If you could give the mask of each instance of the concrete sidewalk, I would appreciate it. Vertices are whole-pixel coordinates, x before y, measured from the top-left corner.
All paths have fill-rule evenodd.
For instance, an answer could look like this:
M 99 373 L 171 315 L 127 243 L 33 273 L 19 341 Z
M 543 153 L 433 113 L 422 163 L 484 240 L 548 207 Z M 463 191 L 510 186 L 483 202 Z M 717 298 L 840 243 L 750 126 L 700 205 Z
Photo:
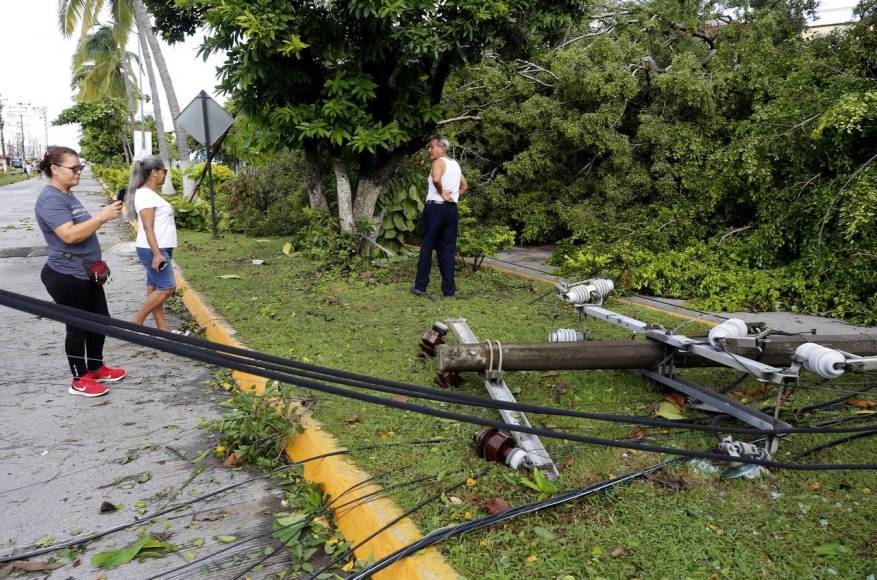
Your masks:
M 816 334 L 826 335 L 833 334 L 858 334 L 877 335 L 877 328 L 855 326 L 834 319 L 803 314 L 784 312 L 702 312 L 688 308 L 685 300 L 637 295 L 632 295 L 625 299 L 645 306 L 711 322 L 719 323 L 728 318 L 739 318 L 748 322 L 765 322 L 769 327 L 780 331 L 794 333 L 815 331 Z M 552 284 L 560 279 L 556 274 L 558 268 L 547 264 L 548 259 L 554 254 L 554 245 L 515 247 L 500 252 L 493 258 L 484 258 L 484 265 L 489 267 L 514 273 L 532 279 L 541 280 Z
M 0 501 L 4 508 L 0 520 L 0 554 L 27 552 L 37 542 L 56 543 L 133 521 L 164 506 L 188 500 L 254 474 L 218 466 L 211 452 L 202 462 L 191 462 L 201 451 L 216 447 L 215 437 L 196 427 L 200 419 L 218 416 L 217 401 L 226 398 L 210 388 L 211 370 L 197 363 L 109 338 L 104 351 L 108 365 L 125 367 L 129 374 L 104 397 L 88 399 L 67 394 L 70 377 L 64 352 L 64 325 L 0 306 L 0 322 L 5 339 L 0 346 L 0 360 L 5 371 L 0 379 Z M 247 568 L 271 541 L 272 513 L 279 511 L 280 492 L 262 479 L 201 502 L 157 521 L 115 533 L 89 544 L 79 560 L 62 559 L 64 566 L 52 574 L 59 578 L 142 578 L 170 570 L 224 548 L 225 552 L 166 578 L 231 577 Z M 49 301 L 39 277 L 46 245 L 33 217 L 34 201 L 46 182 L 33 179 L 0 188 L 0 288 Z M 114 280 L 106 287 L 111 316 L 127 320 L 145 299 L 145 274 L 135 255 L 127 226 L 119 219 L 100 229 L 99 237 Z M 169 533 L 168 542 L 181 549 L 171 556 L 131 563 L 114 570 L 94 569 L 89 560 L 97 552 L 127 546 L 148 530 Z M 93 215 L 105 201 L 102 190 L 87 170 L 76 193 Z M 256 576 L 284 569 L 287 558 L 284 550 Z M 220 535 L 249 540 L 231 549 L 214 538 Z M 115 513 L 99 513 L 103 501 L 125 506 Z M 179 322 L 169 312 L 169 322 L 173 328 Z M 55 553 L 33 559 L 45 561 Z

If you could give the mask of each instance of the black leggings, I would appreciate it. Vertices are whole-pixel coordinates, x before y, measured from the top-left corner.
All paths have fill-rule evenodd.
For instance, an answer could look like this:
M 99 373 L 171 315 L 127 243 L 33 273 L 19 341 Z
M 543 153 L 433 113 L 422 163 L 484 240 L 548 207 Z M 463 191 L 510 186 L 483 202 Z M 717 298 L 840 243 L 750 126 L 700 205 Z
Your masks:
M 46 265 L 41 271 L 41 279 L 48 292 L 56 303 L 99 314 L 109 316 L 109 312 L 103 287 L 90 280 L 84 280 L 70 275 L 58 273 Z M 84 330 L 68 324 L 66 328 L 65 348 L 69 365 L 74 377 L 79 377 L 87 372 L 100 369 L 103 363 L 103 348 L 106 336 Z

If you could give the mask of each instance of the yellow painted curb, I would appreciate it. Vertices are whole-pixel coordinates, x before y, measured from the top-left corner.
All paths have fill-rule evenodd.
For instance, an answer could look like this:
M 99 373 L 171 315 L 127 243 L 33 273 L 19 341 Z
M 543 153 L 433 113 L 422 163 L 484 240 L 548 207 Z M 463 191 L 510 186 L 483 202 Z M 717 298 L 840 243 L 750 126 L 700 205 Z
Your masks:
M 374 484 L 360 486 L 351 491 L 358 484 L 369 479 L 369 475 L 349 462 L 345 456 L 337 455 L 304 463 L 304 476 L 308 481 L 321 484 L 325 493 L 333 499 L 345 494 L 338 503 L 342 504 L 373 493 L 382 489 Z M 343 508 L 335 517 L 335 522 L 348 542 L 356 544 L 364 540 L 380 528 L 402 515 L 403 511 L 390 499 L 381 498 Z M 435 548 L 429 548 L 397 562 L 372 577 L 377 579 L 438 580 L 460 577 Z M 177 268 L 175 272 L 177 288 L 186 306 L 204 330 L 209 340 L 229 346 L 245 348 L 243 344 L 234 338 L 235 331 L 212 309 L 202 295 L 191 288 Z M 342 449 L 336 438 L 308 413 L 303 413 L 300 420 L 303 431 L 289 439 L 286 450 L 289 459 L 296 461 Z M 358 559 L 367 560 L 372 556 L 377 560 L 394 552 L 421 538 L 422 534 L 410 518 L 405 518 L 369 541 L 355 552 Z M 254 389 L 261 394 L 267 381 L 264 377 L 234 371 L 233 376 L 241 388 Z

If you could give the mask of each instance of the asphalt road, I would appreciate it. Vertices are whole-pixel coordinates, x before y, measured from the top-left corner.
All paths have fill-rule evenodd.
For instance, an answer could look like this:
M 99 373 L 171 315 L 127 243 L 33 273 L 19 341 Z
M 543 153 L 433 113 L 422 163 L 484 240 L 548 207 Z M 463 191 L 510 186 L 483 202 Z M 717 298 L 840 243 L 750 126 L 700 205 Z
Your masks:
M 188 360 L 108 338 L 104 353 L 109 365 L 126 367 L 129 376 L 112 386 L 108 396 L 90 399 L 67 394 L 70 376 L 64 353 L 64 326 L 0 306 L 0 324 L 4 340 L 0 342 L 0 477 L 0 557 L 29 550 L 36 542 L 55 543 L 130 522 L 165 505 L 190 499 L 254 474 L 220 467 L 212 454 L 197 464 L 192 461 L 201 451 L 215 447 L 216 437 L 197 427 L 200 419 L 218 416 L 217 402 L 225 398 L 210 388 L 211 370 Z M 264 481 L 258 481 L 198 503 L 188 509 L 90 543 L 79 560 L 62 559 L 65 565 L 51 574 L 57 578 L 145 578 L 225 548 L 223 553 L 169 577 L 232 577 L 253 562 L 248 557 L 261 553 L 270 542 L 271 513 L 279 511 L 280 492 Z M 0 288 L 49 300 L 38 276 L 45 260 L 45 242 L 33 218 L 34 201 L 46 182 L 33 179 L 0 188 Z M 128 320 L 145 298 L 145 275 L 135 255 L 127 225 L 118 219 L 100 230 L 99 236 L 113 279 L 106 289 L 111 316 Z M 148 530 L 166 532 L 170 543 L 181 548 L 174 555 L 131 563 L 111 571 L 92 568 L 90 557 L 99 551 L 127 546 Z M 75 193 L 94 214 L 106 200 L 99 185 L 87 171 Z M 236 537 L 244 543 L 231 549 L 215 539 L 219 535 Z M 104 501 L 125 506 L 115 513 L 101 514 L 99 508 Z M 279 554 L 266 569 L 253 578 L 279 569 L 283 562 Z M 179 322 L 169 315 L 172 328 Z

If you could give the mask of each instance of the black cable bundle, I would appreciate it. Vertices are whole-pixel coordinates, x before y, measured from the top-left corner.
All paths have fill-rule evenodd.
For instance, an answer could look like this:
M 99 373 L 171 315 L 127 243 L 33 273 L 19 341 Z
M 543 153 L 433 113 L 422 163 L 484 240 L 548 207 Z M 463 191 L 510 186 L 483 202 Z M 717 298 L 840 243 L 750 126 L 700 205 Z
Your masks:
M 701 452 L 629 441 L 624 442 L 572 433 L 523 426 L 437 409 L 422 405 L 358 392 L 333 386 L 327 383 L 343 384 L 378 391 L 486 408 L 498 408 L 552 415 L 563 415 L 617 422 L 681 428 L 715 432 L 713 426 L 691 423 L 679 424 L 675 422 L 655 419 L 579 412 L 540 406 L 505 403 L 486 398 L 404 384 L 306 364 L 292 360 L 171 333 L 0 290 L 0 304 L 62 322 L 87 330 L 207 363 L 260 376 L 324 393 L 471 424 L 596 445 L 697 458 L 726 461 L 729 456 L 719 453 Z M 854 470 L 877 470 L 877 464 L 800 464 L 741 457 L 733 460 L 737 462 L 795 470 L 814 471 L 849 469 Z M 723 432 L 776 435 L 790 433 L 847 433 L 876 431 L 871 427 L 850 427 L 834 429 L 795 428 L 770 430 L 723 428 Z

